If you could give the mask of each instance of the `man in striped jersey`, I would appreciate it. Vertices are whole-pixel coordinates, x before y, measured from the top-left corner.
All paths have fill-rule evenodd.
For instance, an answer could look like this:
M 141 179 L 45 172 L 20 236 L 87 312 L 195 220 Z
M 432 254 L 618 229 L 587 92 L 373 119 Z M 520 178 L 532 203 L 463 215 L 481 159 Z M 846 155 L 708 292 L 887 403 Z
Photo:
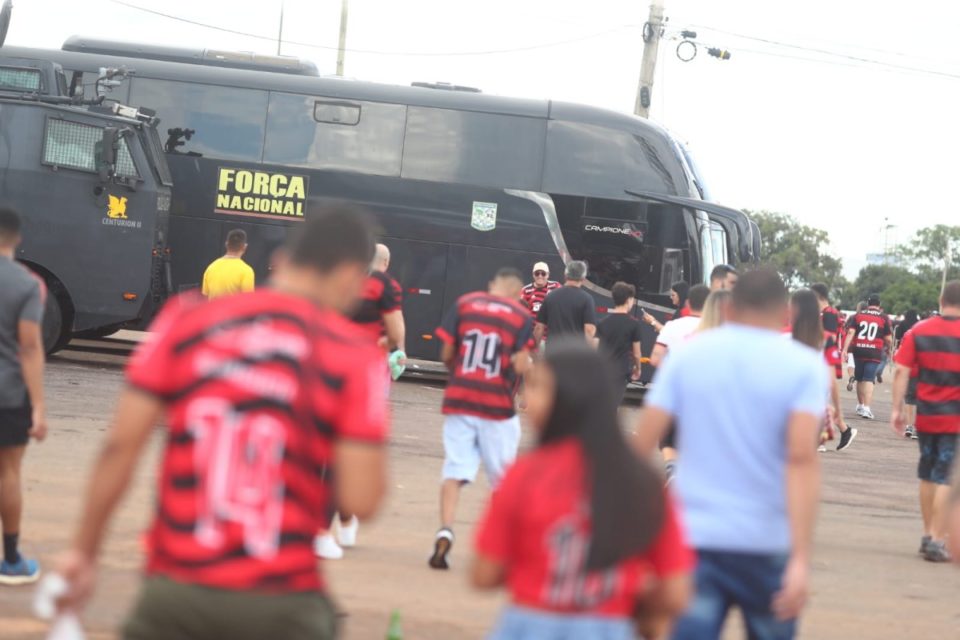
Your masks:
M 387 423 L 382 354 L 343 313 L 351 310 L 359 297 L 374 249 L 368 221 L 356 211 L 340 207 L 308 218 L 291 240 L 286 260 L 278 269 L 270 288 L 204 302 L 198 297 L 171 300 L 157 319 L 150 339 L 132 356 L 111 432 L 95 466 L 73 546 L 60 567 L 70 587 L 61 605 L 76 610 L 92 594 L 96 561 L 111 515 L 130 483 L 135 467 L 158 421 L 166 414 L 167 429 L 143 588 L 122 635 L 143 640 L 188 637 L 198 640 L 283 638 L 325 640 L 336 637 L 336 615 L 319 574 L 311 545 L 316 532 L 327 525 L 334 504 L 363 518 L 374 514 L 384 493 Z
M 519 300 L 523 278 L 516 269 L 504 268 L 497 273 L 486 292 L 473 292 L 460 297 L 447 314 L 435 334 L 443 344 L 441 358 L 448 366 L 450 373 L 443 400 L 444 427 L 443 438 L 445 455 L 441 493 L 441 527 L 435 538 L 434 552 L 428 563 L 432 569 L 448 569 L 447 556 L 454 542 L 453 526 L 456 506 L 462 486 L 474 480 L 482 462 L 491 487 L 496 487 L 507 468 L 515 459 L 520 439 L 520 424 L 515 411 L 514 396 L 517 378 L 528 366 L 533 345 L 533 320 Z
M 924 528 L 920 552 L 927 561 L 946 562 L 952 559 L 946 545 L 946 521 L 950 489 L 949 484 L 960 432 L 960 280 L 946 283 L 940 298 L 941 314 L 919 323 L 907 332 L 895 357 L 897 367 L 894 381 L 892 423 L 895 432 L 902 437 L 907 425 L 904 403 L 911 371 L 917 378 L 917 405 L 916 428 L 920 450 L 918 473 L 920 481 L 920 499 Z

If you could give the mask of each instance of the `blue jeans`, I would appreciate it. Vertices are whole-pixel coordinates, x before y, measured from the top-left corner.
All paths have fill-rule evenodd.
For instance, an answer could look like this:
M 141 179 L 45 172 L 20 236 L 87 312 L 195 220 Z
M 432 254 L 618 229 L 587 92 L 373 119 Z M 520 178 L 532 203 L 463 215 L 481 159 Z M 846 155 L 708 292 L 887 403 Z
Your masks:
M 771 610 L 772 598 L 779 590 L 788 559 L 786 554 L 769 555 L 710 551 L 698 551 L 698 563 L 695 576 L 696 592 L 689 607 L 677 623 L 672 636 L 673 640 L 708 640 L 719 639 L 727 616 L 733 606 L 741 608 L 749 640 L 791 640 L 796 634 L 797 620 L 779 621 Z
M 493 632 L 488 636 L 487 640 L 631 640 L 635 637 L 631 622 L 627 619 L 588 615 L 560 614 L 512 605 L 504 610 Z

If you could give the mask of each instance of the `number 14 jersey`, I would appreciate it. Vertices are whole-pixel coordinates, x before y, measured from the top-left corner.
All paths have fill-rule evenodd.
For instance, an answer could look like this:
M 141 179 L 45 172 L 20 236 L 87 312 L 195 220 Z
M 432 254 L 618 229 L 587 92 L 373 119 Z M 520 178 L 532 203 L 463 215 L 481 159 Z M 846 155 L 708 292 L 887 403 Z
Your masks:
M 443 403 L 443 413 L 470 415 L 493 420 L 507 420 L 515 415 L 514 396 L 516 380 L 511 361 L 516 352 L 533 349 L 533 323 L 528 310 L 517 301 L 483 292 L 462 295 L 448 312 L 436 334 L 441 341 L 454 346 L 455 352 L 454 366 L 446 387 Z

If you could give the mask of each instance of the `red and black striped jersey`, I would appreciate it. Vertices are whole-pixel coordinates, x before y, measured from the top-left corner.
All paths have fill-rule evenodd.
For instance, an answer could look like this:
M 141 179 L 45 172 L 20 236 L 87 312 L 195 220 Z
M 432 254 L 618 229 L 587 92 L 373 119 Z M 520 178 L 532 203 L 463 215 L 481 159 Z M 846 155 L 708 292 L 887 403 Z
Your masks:
M 900 347 L 895 356 L 897 364 L 915 369 L 917 377 L 917 406 L 916 427 L 918 431 L 926 433 L 960 433 L 960 317 L 934 317 L 919 323 L 906 333 Z
M 846 326 L 847 330 L 854 329 L 854 334 L 851 343 L 848 348 L 855 358 L 866 361 L 880 362 L 883 357 L 883 353 L 886 337 L 892 334 L 891 324 L 887 315 L 880 309 L 876 307 L 870 307 L 865 310 L 855 314 L 848 321 Z
M 401 309 L 402 303 L 402 291 L 399 284 L 388 273 L 373 271 L 368 277 L 365 283 L 361 298 L 361 304 L 354 314 L 352 319 L 374 343 L 386 334 L 383 316 L 388 313 Z
M 336 441 L 350 438 L 379 445 L 387 438 L 387 410 L 382 355 L 349 320 L 334 312 L 320 309 L 305 299 L 267 289 L 205 302 L 197 296 L 172 299 L 154 323 L 150 340 L 133 354 L 126 376 L 131 385 L 161 398 L 166 405 L 168 432 L 159 474 L 156 513 L 150 535 L 147 572 L 184 582 L 223 589 L 285 592 L 317 590 L 323 588 L 312 549 L 313 536 L 327 524 L 332 511 L 332 477 L 328 471 Z
M 547 284 L 543 287 L 538 287 L 532 283 L 523 287 L 521 297 L 524 304 L 529 310 L 534 318 L 536 318 L 544 299 L 548 293 L 563 286 L 558 282 L 548 280 Z
M 511 360 L 518 351 L 533 349 L 532 331 L 534 323 L 528 311 L 520 302 L 484 292 L 475 292 L 460 297 L 444 318 L 443 324 L 436 332 L 438 339 L 455 347 L 455 359 L 444 395 L 443 413 L 471 415 L 494 420 L 509 419 L 515 415 L 514 397 L 516 379 Z

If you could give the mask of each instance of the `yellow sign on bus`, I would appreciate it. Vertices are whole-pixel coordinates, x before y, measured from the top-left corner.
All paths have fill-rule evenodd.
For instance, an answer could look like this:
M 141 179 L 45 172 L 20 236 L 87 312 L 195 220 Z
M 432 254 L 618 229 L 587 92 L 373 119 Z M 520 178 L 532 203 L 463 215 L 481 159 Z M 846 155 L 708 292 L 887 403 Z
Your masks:
M 307 176 L 285 174 L 243 169 L 221 167 L 219 170 L 215 211 L 219 213 L 258 217 L 302 220 L 307 199 L 309 180 Z

